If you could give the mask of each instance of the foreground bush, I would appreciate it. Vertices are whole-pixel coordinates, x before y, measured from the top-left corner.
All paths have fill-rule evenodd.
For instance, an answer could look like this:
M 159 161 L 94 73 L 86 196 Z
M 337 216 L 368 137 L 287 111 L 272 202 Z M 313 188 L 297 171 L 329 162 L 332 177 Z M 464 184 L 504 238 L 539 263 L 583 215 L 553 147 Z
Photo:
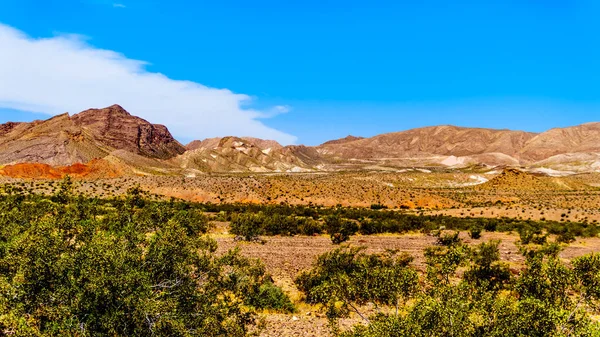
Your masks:
M 299 288 L 305 293 L 307 302 L 324 304 L 335 335 L 349 337 L 456 336 L 456 337 L 509 336 L 600 336 L 600 326 L 590 318 L 598 307 L 600 296 L 600 255 L 590 255 L 575 259 L 571 268 L 558 259 L 559 246 L 546 244 L 521 246 L 521 250 L 526 259 L 526 265 L 519 275 L 513 275 L 506 264 L 499 260 L 498 242 L 483 243 L 472 249 L 458 241 L 446 245 L 430 247 L 425 253 L 427 270 L 423 277 L 418 277 L 414 268 L 409 265 L 410 259 L 405 256 L 395 258 L 388 254 L 369 255 L 356 248 L 344 247 L 322 255 L 312 269 L 299 275 L 296 281 Z M 365 321 L 347 331 L 341 331 L 337 324 L 338 318 L 347 317 L 353 311 Z M 360 311 L 361 306 L 370 302 L 379 312 L 369 317 Z
M 256 323 L 252 308 L 294 310 L 288 298 L 273 285 L 263 266 L 256 261 L 243 258 L 235 250 L 220 256 L 215 254 L 217 243 L 202 236 L 208 228 L 206 217 L 183 204 L 146 202 L 135 190 L 125 199 L 106 201 L 70 196 L 67 186 L 51 200 L 11 194 L 0 197 L 0 335 L 29 336 L 246 336 Z

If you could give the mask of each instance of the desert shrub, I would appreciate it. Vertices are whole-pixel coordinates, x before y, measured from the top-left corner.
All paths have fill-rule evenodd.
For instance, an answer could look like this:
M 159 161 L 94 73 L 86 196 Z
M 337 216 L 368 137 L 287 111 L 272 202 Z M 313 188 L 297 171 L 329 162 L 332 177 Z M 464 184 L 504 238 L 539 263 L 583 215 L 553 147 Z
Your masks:
M 448 233 L 440 232 L 439 232 L 437 237 L 436 242 L 438 245 L 447 246 L 451 246 L 456 245 L 461 243 L 462 241 L 459 237 L 459 232 Z
M 264 233 L 263 228 L 263 220 L 261 216 L 256 214 L 251 214 L 244 213 L 240 214 L 233 215 L 230 225 L 230 233 L 243 237 L 247 241 L 252 241 L 256 239 Z
M 207 233 L 211 227 L 208 220 L 208 217 L 201 212 L 192 208 L 191 210 L 182 210 L 178 211 L 172 216 L 170 220 L 175 222 L 185 228 L 188 235 L 192 235 L 195 233 Z
M 275 310 L 280 312 L 291 313 L 295 312 L 296 308 L 287 295 L 278 287 L 271 282 L 266 282 L 261 284 L 257 292 L 251 296 L 249 298 L 248 304 L 259 309 L 266 309 Z
M 483 223 L 483 227 L 485 231 L 491 232 L 495 232 L 497 229 L 497 224 L 498 226 L 496 219 L 482 219 L 481 222 Z
M 324 304 L 332 325 L 333 335 L 348 337 L 455 336 L 459 337 L 544 336 L 599 336 L 600 325 L 589 317 L 596 310 L 600 296 L 600 258 L 596 255 L 585 256 L 574 260 L 572 269 L 557 258 L 560 247 L 552 244 L 540 246 L 523 246 L 521 251 L 526 258 L 526 267 L 521 274 L 512 276 L 505 264 L 499 261 L 498 242 L 483 243 L 471 250 L 462 244 L 430 247 L 426 252 L 427 273 L 418 281 L 411 277 L 411 281 L 398 289 L 411 289 L 402 293 L 402 299 L 411 297 L 411 301 L 402 301 L 396 310 L 379 311 L 348 330 L 342 331 L 337 324 L 338 318 L 347 316 L 350 311 L 359 312 L 359 305 L 371 301 L 382 304 L 373 300 L 372 293 L 360 291 L 367 268 L 362 269 L 360 261 L 368 258 L 358 250 L 341 249 L 321 255 L 312 269 L 300 275 L 297 282 L 309 301 Z M 398 274 L 370 273 L 370 282 L 402 282 L 413 268 L 403 263 L 402 272 Z M 463 277 L 457 272 L 460 267 L 466 268 Z
M 370 208 L 373 210 L 387 209 L 388 207 L 382 204 L 371 204 Z
M 523 244 L 528 244 L 532 243 L 541 245 L 547 243 L 547 234 L 544 234 L 540 228 L 529 226 L 525 226 L 520 228 L 518 232 L 520 237 L 520 242 Z
M 319 234 L 323 233 L 323 227 L 320 223 L 316 221 L 311 218 L 301 218 L 299 219 L 298 220 L 298 232 L 303 235 L 312 235 Z
M 470 256 L 471 262 L 469 269 L 465 271 L 463 277 L 465 281 L 474 285 L 475 289 L 486 291 L 496 291 L 504 289 L 508 285 L 511 280 L 511 275 L 507 264 L 500 261 L 500 256 L 498 248 L 500 241 L 490 241 L 479 245 L 472 251 Z
M 215 242 L 203 236 L 207 229 L 205 217 L 191 206 L 165 202 L 135 201 L 131 198 L 104 200 L 72 196 L 66 189 L 60 198 L 33 196 L 17 198 L 7 194 L 0 197 L 0 334 L 20 336 L 246 336 L 255 323 L 253 307 L 290 311 L 289 299 L 274 286 L 261 263 L 244 258 L 236 251 L 217 256 Z
M 311 303 L 318 303 L 324 305 L 330 318 L 346 316 L 352 311 L 365 318 L 356 306 L 368 303 L 383 304 L 397 306 L 410 297 L 417 285 L 417 272 L 408 266 L 413 259 L 406 255 L 398 255 L 393 251 L 377 255 L 369 255 L 364 253 L 361 248 L 340 247 L 319 257 L 312 270 L 301 273 L 295 280 L 297 287 L 306 294 L 306 302 Z
M 359 232 L 364 235 L 369 235 L 379 233 L 385 232 L 384 225 L 381 221 L 368 218 L 365 218 L 360 220 Z
M 234 218 L 239 214 L 262 214 L 267 222 L 270 217 L 276 217 L 284 221 L 274 225 L 274 230 L 265 230 L 264 235 L 287 235 L 304 234 L 300 228 L 302 218 L 325 219 L 332 217 L 353 221 L 360 224 L 358 230 L 361 234 L 400 233 L 421 231 L 426 233 L 442 228 L 458 231 L 469 231 L 475 227 L 480 227 L 489 232 L 510 232 L 514 231 L 521 232 L 533 228 L 537 230 L 544 230 L 550 234 L 559 234 L 568 228 L 574 236 L 591 237 L 597 236 L 599 232 L 599 225 L 582 222 L 571 222 L 567 224 L 555 221 L 543 221 L 523 220 L 511 218 L 466 218 L 438 215 L 420 215 L 398 211 L 393 211 L 377 207 L 379 209 L 343 207 L 328 208 L 315 206 L 283 205 L 233 204 L 200 204 L 199 208 L 213 212 L 225 212 L 228 219 Z M 284 227 L 278 229 L 279 225 Z
M 560 243 L 571 243 L 575 241 L 575 236 L 572 232 L 567 230 L 561 233 L 557 236 L 556 241 Z
M 476 225 L 474 226 L 472 226 L 469 230 L 469 236 L 473 239 L 477 239 L 481 238 L 482 228 Z
M 350 220 L 344 219 L 338 216 L 329 216 L 325 218 L 325 227 L 327 232 L 330 236 L 333 243 L 335 244 L 339 244 L 346 241 L 350 239 L 350 236 L 355 234 L 358 230 L 358 226 L 355 222 Z

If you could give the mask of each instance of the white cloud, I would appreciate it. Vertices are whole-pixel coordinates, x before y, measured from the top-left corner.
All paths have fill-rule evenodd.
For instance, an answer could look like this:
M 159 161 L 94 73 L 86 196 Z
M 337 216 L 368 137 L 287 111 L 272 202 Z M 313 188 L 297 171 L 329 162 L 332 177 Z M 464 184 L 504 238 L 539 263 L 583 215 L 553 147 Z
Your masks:
M 257 119 L 272 115 L 273 110 L 281 112 L 289 111 L 289 107 L 276 107 L 262 111 L 246 108 L 251 101 L 250 96 L 233 93 L 226 89 L 211 88 L 195 82 L 173 80 L 162 74 L 149 72 L 145 68 L 145 62 L 130 59 L 113 51 L 98 49 L 88 44 L 78 35 L 64 35 L 41 39 L 34 39 L 11 27 L 0 23 L 0 107 L 53 115 L 65 112 L 75 113 L 91 107 L 105 107 L 116 103 L 121 105 L 131 113 L 154 123 L 166 124 L 175 136 L 191 139 L 230 135 L 242 135 L 276 140 L 286 145 L 296 142 L 296 137 L 266 126 Z
M 123 4 L 119 3 L 113 3 L 113 7 L 118 8 L 125 8 L 127 7 Z
M 260 113 L 257 117 L 258 118 L 270 118 L 283 114 L 287 113 L 291 111 L 291 107 L 287 105 L 278 105 L 271 108 L 261 112 Z
M 290 107 L 286 105 L 284 106 L 278 105 L 280 106 L 276 106 L 272 109 L 278 113 L 282 114 L 284 113 L 288 113 L 291 109 Z

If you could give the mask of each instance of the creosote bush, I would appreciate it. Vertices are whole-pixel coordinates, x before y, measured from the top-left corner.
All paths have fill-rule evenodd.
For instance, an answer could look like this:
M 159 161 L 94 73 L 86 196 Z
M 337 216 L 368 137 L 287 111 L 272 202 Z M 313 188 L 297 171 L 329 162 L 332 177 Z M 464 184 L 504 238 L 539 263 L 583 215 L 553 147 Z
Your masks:
M 148 201 L 139 189 L 132 189 L 126 197 L 104 200 L 75 196 L 71 193 L 72 182 L 66 178 L 56 194 L 50 198 L 33 195 L 24 196 L 14 189 L 6 188 L 0 198 L 0 335 L 13 336 L 246 336 L 257 329 L 255 310 L 270 309 L 288 312 L 295 310 L 288 298 L 276 287 L 260 262 L 242 257 L 236 250 L 217 256 L 217 243 L 204 235 L 209 228 L 207 218 L 189 203 Z
M 559 245 L 546 243 L 521 245 L 520 249 L 526 260 L 525 269 L 518 274 L 512 273 L 507 264 L 500 261 L 497 241 L 485 242 L 472 248 L 465 245 L 458 239 L 447 244 L 430 247 L 425 252 L 427 270 L 421 278 L 410 264 L 410 257 L 395 258 L 387 254 L 367 255 L 359 248 L 343 247 L 320 256 L 311 270 L 301 273 L 295 282 L 305 294 L 307 302 L 324 304 L 334 335 L 348 337 L 454 336 L 458 337 L 500 336 L 600 336 L 600 325 L 590 317 L 597 313 L 600 297 L 600 258 L 595 254 L 574 259 L 571 267 L 558 259 Z M 357 314 L 364 322 L 344 331 L 337 324 L 339 318 L 348 317 L 352 313 Z M 360 310 L 370 302 L 377 309 L 374 315 L 367 316 Z
M 333 243 L 338 244 L 349 240 L 351 236 L 355 234 L 358 230 L 358 226 L 355 222 L 345 219 L 338 217 L 340 216 L 332 215 L 325 218 L 325 228 L 327 232 L 330 236 Z
M 555 221 L 539 221 L 508 218 L 466 218 L 437 215 L 426 215 L 374 207 L 377 209 L 342 207 L 329 208 L 314 206 L 289 205 L 228 204 L 205 204 L 198 206 L 206 211 L 217 212 L 224 212 L 226 218 L 232 221 L 232 233 L 245 237 L 245 232 L 255 235 L 312 235 L 327 232 L 335 243 L 345 242 L 356 233 L 366 235 L 388 233 L 422 232 L 429 233 L 443 228 L 456 231 L 468 231 L 473 239 L 478 239 L 482 231 L 493 232 L 519 232 L 526 241 L 542 242 L 546 234 L 558 235 L 563 242 L 569 242 L 575 237 L 594 237 L 598 235 L 599 228 L 597 224 L 584 222 L 563 223 Z M 245 227 L 235 220 L 242 216 L 252 218 L 252 227 Z

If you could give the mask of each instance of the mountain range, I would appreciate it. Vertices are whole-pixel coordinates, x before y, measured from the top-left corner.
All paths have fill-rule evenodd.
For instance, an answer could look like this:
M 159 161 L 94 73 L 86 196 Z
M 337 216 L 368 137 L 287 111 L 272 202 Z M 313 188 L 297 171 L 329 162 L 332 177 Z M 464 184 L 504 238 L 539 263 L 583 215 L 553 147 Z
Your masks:
M 351 170 L 392 170 L 408 167 L 464 168 L 475 165 L 486 167 L 522 167 L 547 174 L 567 174 L 581 172 L 600 171 L 600 123 L 589 123 L 572 127 L 552 129 L 542 133 L 449 126 L 434 126 L 384 134 L 368 138 L 351 136 L 326 142 L 318 146 L 291 145 L 282 147 L 277 141 L 235 136 L 196 140 L 184 146 L 175 139 L 165 126 L 151 123 L 129 113 L 118 104 L 102 109 L 90 109 L 71 116 L 66 113 L 46 120 L 27 123 L 10 122 L 0 125 L 0 174 L 15 176 L 58 176 L 65 174 L 102 177 L 132 174 L 143 175 L 177 175 L 194 176 L 208 172 L 305 172 Z

